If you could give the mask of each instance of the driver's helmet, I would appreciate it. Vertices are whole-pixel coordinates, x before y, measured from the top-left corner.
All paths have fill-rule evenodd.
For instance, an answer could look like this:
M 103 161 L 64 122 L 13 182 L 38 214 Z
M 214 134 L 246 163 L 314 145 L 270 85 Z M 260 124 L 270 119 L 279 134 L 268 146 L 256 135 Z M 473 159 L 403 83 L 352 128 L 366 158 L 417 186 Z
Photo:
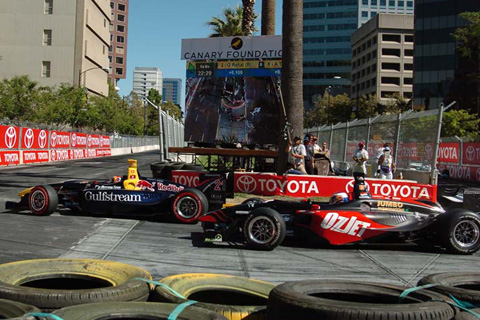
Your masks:
M 334 204 L 345 203 L 349 201 L 349 197 L 347 193 L 343 192 L 338 192 L 334 194 L 331 196 L 329 204 Z
M 112 181 L 114 183 L 116 183 L 121 182 L 122 178 L 122 176 L 113 176 Z

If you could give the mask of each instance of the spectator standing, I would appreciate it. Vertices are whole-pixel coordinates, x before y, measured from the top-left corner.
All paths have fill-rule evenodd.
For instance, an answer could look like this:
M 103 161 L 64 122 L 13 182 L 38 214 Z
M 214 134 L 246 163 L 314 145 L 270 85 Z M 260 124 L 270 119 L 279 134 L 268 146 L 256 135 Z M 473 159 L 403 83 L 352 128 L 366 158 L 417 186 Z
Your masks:
M 353 168 L 353 175 L 356 176 L 360 176 L 365 177 L 365 176 L 367 172 L 366 163 L 368 159 L 368 152 L 364 149 L 365 145 L 363 142 L 359 142 L 358 147 L 354 152 L 353 155 L 353 159 L 355 162 Z
M 314 136 L 312 139 L 313 143 L 314 154 L 316 154 L 320 152 L 321 151 L 321 147 L 317 144 L 318 138 Z
M 304 159 L 305 161 L 305 169 L 307 173 L 307 174 L 312 175 L 314 174 L 313 170 L 314 152 L 313 144 L 311 143 L 312 139 L 312 136 L 308 135 L 306 135 L 304 139 L 304 143 L 306 151 L 306 155 Z
M 295 137 L 294 140 L 294 145 L 292 148 L 292 152 L 291 154 L 294 159 L 294 169 L 300 171 L 304 174 L 308 173 L 305 171 L 304 159 L 307 155 L 305 146 L 301 144 L 301 140 L 299 137 Z
M 383 153 L 380 157 L 378 161 L 378 164 L 379 168 L 376 173 L 379 173 L 379 178 L 382 179 L 393 179 L 393 173 L 395 172 L 396 168 L 395 164 L 393 160 L 393 156 L 391 154 L 391 148 L 387 146 L 387 147 L 384 148 Z
M 322 145 L 321 152 L 323 152 L 324 153 L 326 157 L 330 158 L 330 151 L 327 147 L 327 143 L 325 140 Z

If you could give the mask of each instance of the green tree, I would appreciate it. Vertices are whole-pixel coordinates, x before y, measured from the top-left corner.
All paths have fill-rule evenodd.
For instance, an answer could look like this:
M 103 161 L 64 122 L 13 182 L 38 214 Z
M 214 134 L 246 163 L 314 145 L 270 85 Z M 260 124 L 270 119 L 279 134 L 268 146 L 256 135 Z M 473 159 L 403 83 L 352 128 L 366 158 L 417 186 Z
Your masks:
M 261 34 L 264 35 L 275 35 L 275 9 L 276 1 L 274 0 L 262 0 L 261 26 Z
M 243 8 L 238 5 L 233 9 L 229 7 L 223 9 L 222 13 L 223 17 L 213 17 L 205 24 L 211 27 L 213 32 L 209 37 L 217 37 L 238 36 L 243 35 L 242 23 L 243 19 Z
M 178 120 L 181 120 L 181 108 L 177 105 L 171 101 L 166 101 L 161 105 L 162 109 L 163 110 L 167 112 L 168 110 L 169 115 Z
M 0 117 L 6 117 L 12 120 L 32 120 L 33 113 L 32 111 L 37 99 L 38 91 L 37 82 L 31 81 L 28 76 L 17 76 L 10 79 L 5 79 L 1 82 L 0 89 Z
M 478 119 L 476 114 L 472 114 L 465 110 L 452 110 L 444 113 L 442 121 L 442 137 L 451 137 L 456 136 L 468 138 L 476 138 L 480 136 L 479 127 L 480 123 L 480 119 Z
M 152 106 L 146 103 L 144 111 L 146 118 L 144 134 L 147 135 L 159 135 L 159 123 L 158 110 Z M 148 91 L 147 99 L 157 106 L 162 106 L 162 97 L 158 90 L 153 88 Z
M 282 45 L 283 49 L 282 64 L 281 85 L 287 120 L 291 123 L 294 135 L 303 135 L 303 117 L 304 113 L 303 100 L 303 4 L 302 0 L 283 1 Z M 287 143 L 280 133 L 279 138 L 279 155 L 277 167 L 277 173 L 282 174 L 285 172 L 287 163 Z M 285 126 L 285 119 L 279 122 L 281 133 Z
M 309 112 L 307 114 L 306 127 L 308 128 L 325 124 L 334 124 L 340 122 L 344 122 L 352 120 L 354 117 L 353 111 L 354 104 L 352 100 L 345 94 L 333 96 L 327 90 L 324 95 L 320 97 L 318 97 L 314 104 L 314 108 Z

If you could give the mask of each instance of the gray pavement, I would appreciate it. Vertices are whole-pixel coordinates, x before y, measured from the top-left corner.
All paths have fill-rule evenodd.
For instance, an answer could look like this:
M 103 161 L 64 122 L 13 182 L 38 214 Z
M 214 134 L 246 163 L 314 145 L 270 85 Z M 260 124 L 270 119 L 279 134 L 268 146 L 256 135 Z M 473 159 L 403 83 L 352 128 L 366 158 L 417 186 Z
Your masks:
M 427 274 L 450 271 L 477 271 L 480 266 L 479 253 L 470 256 L 448 255 L 439 250 L 411 245 L 359 245 L 328 248 L 310 247 L 296 243 L 288 243 L 270 252 L 252 251 L 240 246 L 224 244 L 203 248 L 191 239 L 202 230 L 199 225 L 185 225 L 166 222 L 161 219 L 145 219 L 79 216 L 71 213 L 67 210 L 45 217 L 8 213 L 3 210 L 5 199 L 16 199 L 16 195 L 21 189 L 41 183 L 60 181 L 71 178 L 101 178 L 123 173 L 126 169 L 126 158 L 138 158 L 141 173 L 150 176 L 149 163 L 159 158 L 155 152 L 134 155 L 48 165 L 25 166 L 0 169 L 0 233 L 0 263 L 37 258 L 91 258 L 112 260 L 136 265 L 147 269 L 155 279 L 174 274 L 193 272 L 209 272 L 243 276 L 278 283 L 291 280 L 322 278 L 383 282 L 411 286 Z

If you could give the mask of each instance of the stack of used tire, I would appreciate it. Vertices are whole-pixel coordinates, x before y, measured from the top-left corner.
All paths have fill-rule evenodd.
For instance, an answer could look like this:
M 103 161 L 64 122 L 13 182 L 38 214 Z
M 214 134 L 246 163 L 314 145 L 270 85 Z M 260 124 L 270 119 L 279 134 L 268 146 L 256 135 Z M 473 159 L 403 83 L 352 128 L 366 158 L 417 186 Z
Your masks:
M 153 177 L 158 179 L 162 179 L 171 180 L 172 178 L 172 170 L 185 170 L 200 171 L 204 171 L 204 167 L 200 164 L 190 163 L 179 162 L 161 161 L 157 161 L 159 162 L 154 162 L 150 164 L 150 168 L 152 172 Z
M 167 277 L 155 282 L 146 270 L 127 264 L 110 261 L 86 259 L 40 259 L 14 262 L 0 265 L 0 319 L 46 320 L 52 318 L 58 320 L 113 320 L 117 319 L 158 320 L 162 319 L 235 320 L 329 319 L 368 320 L 386 319 L 403 320 L 461 320 L 480 319 L 479 309 L 480 297 L 480 273 L 446 273 L 430 275 L 421 279 L 416 288 L 377 283 L 333 280 L 315 280 L 286 282 L 278 286 L 265 282 L 236 276 L 202 273 L 181 274 Z

